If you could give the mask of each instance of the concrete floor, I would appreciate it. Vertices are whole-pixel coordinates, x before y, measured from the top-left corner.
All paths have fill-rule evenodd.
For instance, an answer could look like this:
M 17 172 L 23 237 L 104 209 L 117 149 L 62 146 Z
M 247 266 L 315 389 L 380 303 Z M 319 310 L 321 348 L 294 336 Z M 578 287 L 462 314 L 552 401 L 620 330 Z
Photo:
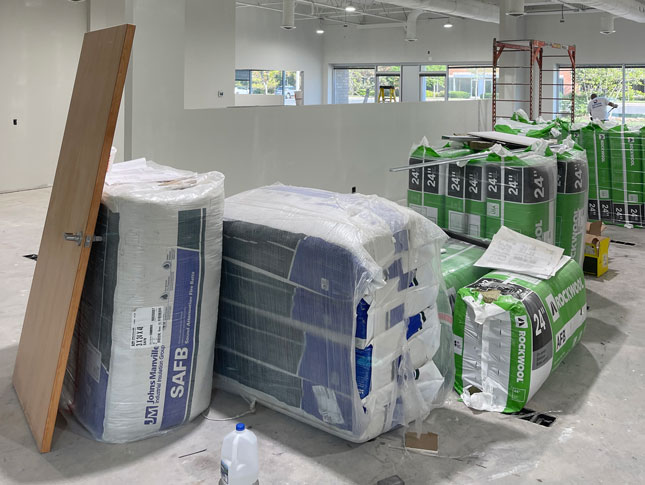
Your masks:
M 603 483 L 643 483 L 645 472 L 645 378 L 645 326 L 640 307 L 645 288 L 645 231 L 610 227 L 607 232 L 613 239 L 635 242 L 636 246 L 610 245 L 610 270 L 602 279 L 586 278 L 590 308 L 587 331 L 581 341 L 527 407 L 557 416 L 556 422 L 549 428 L 500 414 L 471 412 L 452 395 L 445 408 L 432 412 L 423 429 L 439 433 L 439 457 L 404 452 L 401 448 L 401 430 L 395 430 L 363 445 L 349 443 L 262 407 L 242 420 L 257 434 L 260 445 L 260 483 L 308 484 L 372 483 L 397 473 L 407 484 L 418 483 Z M 0 312 L 0 483 L 14 483 L 216 483 L 219 477 L 220 440 L 233 428 L 235 421 L 209 421 L 201 418 L 163 436 L 123 445 L 102 444 L 83 437 L 82 430 L 58 417 L 52 453 L 38 454 L 10 382 L 35 262 L 21 256 L 37 252 L 49 196 L 48 188 L 18 193 L 0 195 L 0 292 L 3 296 Z M 237 397 L 215 390 L 210 411 L 211 419 L 234 416 L 247 409 L 246 403 Z M 195 455 L 181 456 L 205 449 Z

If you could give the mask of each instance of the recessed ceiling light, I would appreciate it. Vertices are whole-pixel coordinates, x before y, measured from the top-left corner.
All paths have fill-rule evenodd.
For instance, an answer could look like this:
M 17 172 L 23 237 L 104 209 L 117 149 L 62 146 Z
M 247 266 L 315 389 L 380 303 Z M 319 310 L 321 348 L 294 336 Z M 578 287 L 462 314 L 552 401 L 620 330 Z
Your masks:
M 319 28 L 319 29 L 316 30 L 316 34 L 320 34 L 318 35 L 324 34 L 324 30 Z
M 352 6 L 353 5 L 349 5 L 345 7 L 345 10 L 348 12 L 354 12 L 356 11 L 356 7 Z

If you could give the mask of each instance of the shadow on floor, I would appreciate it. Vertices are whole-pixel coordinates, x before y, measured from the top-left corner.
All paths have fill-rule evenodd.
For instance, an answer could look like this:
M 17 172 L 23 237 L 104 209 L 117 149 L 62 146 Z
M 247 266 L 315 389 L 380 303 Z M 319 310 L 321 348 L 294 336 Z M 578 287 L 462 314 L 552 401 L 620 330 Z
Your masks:
M 482 420 L 467 410 L 460 412 L 450 409 L 436 409 L 424 424 L 424 430 L 439 433 L 440 447 L 439 456 L 429 456 L 402 450 L 403 428 L 398 428 L 365 443 L 359 444 L 349 442 L 294 419 L 258 405 L 256 413 L 242 419 L 256 434 L 261 443 L 270 441 L 273 455 L 289 454 L 304 457 L 355 483 L 374 483 L 383 478 L 396 474 L 410 483 L 419 483 L 417 474 L 427 473 L 427 478 L 438 476 L 449 477 L 463 469 L 475 466 L 485 469 L 479 462 L 489 446 L 496 446 L 502 443 L 512 447 L 512 443 L 526 439 L 527 435 L 507 423 Z M 231 414 L 244 408 L 242 399 L 220 391 L 215 391 L 210 411 L 214 415 Z M 326 483 L 325 478 L 321 476 L 320 483 Z M 238 405 L 231 405 L 237 399 Z

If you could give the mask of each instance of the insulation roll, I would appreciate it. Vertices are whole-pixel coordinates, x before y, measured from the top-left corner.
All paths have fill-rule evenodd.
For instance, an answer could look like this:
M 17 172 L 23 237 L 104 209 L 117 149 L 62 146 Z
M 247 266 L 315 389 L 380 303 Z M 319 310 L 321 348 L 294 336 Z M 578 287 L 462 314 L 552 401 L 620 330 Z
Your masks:
M 77 360 L 69 363 L 67 377 L 75 389 L 72 402 L 65 403 L 96 439 L 108 442 L 125 442 L 144 438 L 182 424 L 196 417 L 209 406 L 212 386 L 212 371 L 219 295 L 224 197 L 224 176 L 216 172 L 201 174 L 179 171 L 141 160 L 114 165 L 107 175 L 96 230 L 102 241 L 93 243 L 76 325 Z

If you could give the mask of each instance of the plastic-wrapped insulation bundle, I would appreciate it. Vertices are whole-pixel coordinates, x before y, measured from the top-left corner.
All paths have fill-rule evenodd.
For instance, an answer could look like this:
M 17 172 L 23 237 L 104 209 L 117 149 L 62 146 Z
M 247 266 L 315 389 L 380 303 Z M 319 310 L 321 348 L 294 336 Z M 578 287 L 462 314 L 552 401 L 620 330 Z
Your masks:
M 216 386 L 240 394 L 307 423 L 354 442 L 364 442 L 395 426 L 421 420 L 443 401 L 455 376 L 451 351 L 452 327 L 440 321 L 438 308 L 447 306 L 440 265 L 440 248 L 446 237 L 440 229 L 418 213 L 376 196 L 335 193 L 313 189 L 276 185 L 245 192 L 226 199 L 222 277 L 215 364 Z
M 586 150 L 589 170 L 589 187 L 588 218 L 593 221 L 598 220 L 611 222 L 613 218 L 613 212 L 611 196 L 612 185 L 609 147 L 606 126 L 602 123 L 593 122 L 580 129 L 580 145 Z
M 502 225 L 528 236 L 552 244 L 555 238 L 555 210 L 557 171 L 555 155 L 542 155 L 531 150 L 521 153 L 512 153 L 499 145 L 495 145 L 486 159 L 486 179 L 485 183 L 487 207 L 486 211 L 486 238 L 491 239 Z
M 419 169 L 411 169 L 409 175 L 408 206 L 423 215 L 442 228 L 449 228 L 450 213 L 446 211 L 445 205 L 447 200 L 447 165 L 443 164 Z M 471 154 L 474 151 L 458 143 L 450 143 L 440 148 L 430 147 L 425 137 L 418 146 L 413 147 L 409 162 L 411 165 L 428 161 L 432 159 L 455 158 Z M 464 205 L 463 200 L 457 203 L 462 207 L 458 217 L 458 223 L 461 224 L 459 233 L 464 231 L 461 225 L 465 224 Z
M 457 291 L 461 288 L 473 283 L 489 271 L 485 268 L 475 267 L 474 264 L 483 254 L 485 250 L 482 247 L 451 238 L 444 245 L 444 251 L 441 255 L 441 264 L 442 272 L 451 307 L 449 313 L 452 314 Z
M 551 279 L 543 280 L 508 272 L 494 271 L 470 285 L 458 291 L 454 320 L 454 354 L 456 369 L 455 389 L 461 396 L 465 404 L 476 409 L 503 412 L 516 412 L 521 410 L 582 337 L 586 319 L 586 296 L 584 278 L 581 267 L 571 259 Z
M 587 160 L 585 151 L 569 137 L 561 145 L 555 149 L 557 160 L 558 177 L 557 182 L 556 217 L 556 236 L 555 245 L 564 249 L 564 254 L 571 257 L 582 266 L 584 259 L 585 238 L 587 218 L 589 181 Z
M 68 364 L 62 406 L 71 411 L 96 439 L 108 442 L 125 442 L 144 438 L 182 424 L 198 416 L 210 403 L 220 277 L 224 196 L 224 176 L 217 172 L 201 174 L 177 170 L 140 159 L 113 165 L 107 175 L 95 233 L 103 239 L 93 243 L 77 319 L 73 352 Z
M 620 126 L 608 130 L 607 134 L 609 142 L 609 156 L 611 171 L 611 194 L 614 224 L 629 224 L 639 226 L 643 225 L 643 177 L 643 154 L 642 139 L 640 130 L 629 130 L 627 126 Z

